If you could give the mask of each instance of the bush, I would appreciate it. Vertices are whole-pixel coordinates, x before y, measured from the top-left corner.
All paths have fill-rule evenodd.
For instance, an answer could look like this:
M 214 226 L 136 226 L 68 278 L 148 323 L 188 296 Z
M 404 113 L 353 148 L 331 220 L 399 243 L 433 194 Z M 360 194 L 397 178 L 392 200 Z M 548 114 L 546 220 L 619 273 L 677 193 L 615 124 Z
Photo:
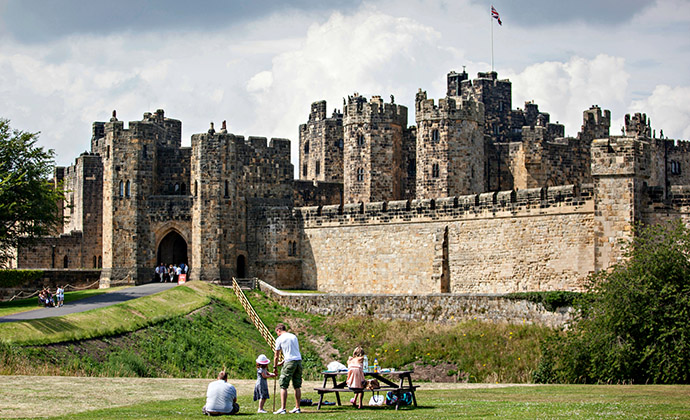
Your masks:
M 533 380 L 541 382 L 598 383 L 690 383 L 690 324 L 688 320 L 690 309 L 690 231 L 681 221 L 664 226 L 653 226 L 639 229 L 626 254 L 626 260 L 607 271 L 598 273 L 590 278 L 588 291 L 578 303 L 579 314 L 570 330 L 543 343 L 541 361 Z
M 575 302 L 581 294 L 576 292 L 560 291 L 551 291 L 549 292 L 529 292 L 511 293 L 505 296 L 506 298 L 516 300 L 526 300 L 535 303 L 541 303 L 545 309 L 552 312 L 561 307 L 573 306 Z
M 0 270 L 0 288 L 10 288 L 20 286 L 40 279 L 44 273 L 42 270 Z

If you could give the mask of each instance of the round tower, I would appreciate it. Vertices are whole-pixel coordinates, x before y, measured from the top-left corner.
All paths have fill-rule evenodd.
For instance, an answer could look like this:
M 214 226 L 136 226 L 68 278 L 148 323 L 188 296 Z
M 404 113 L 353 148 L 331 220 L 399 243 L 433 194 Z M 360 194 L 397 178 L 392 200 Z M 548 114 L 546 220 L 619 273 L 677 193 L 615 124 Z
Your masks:
M 384 103 L 380 96 L 375 96 L 369 101 L 356 93 L 349 97 L 344 105 L 343 125 L 344 139 L 344 202 L 349 203 L 397 200 L 403 197 L 403 177 L 405 173 L 403 158 L 403 133 L 407 123 L 407 108 L 393 103 Z

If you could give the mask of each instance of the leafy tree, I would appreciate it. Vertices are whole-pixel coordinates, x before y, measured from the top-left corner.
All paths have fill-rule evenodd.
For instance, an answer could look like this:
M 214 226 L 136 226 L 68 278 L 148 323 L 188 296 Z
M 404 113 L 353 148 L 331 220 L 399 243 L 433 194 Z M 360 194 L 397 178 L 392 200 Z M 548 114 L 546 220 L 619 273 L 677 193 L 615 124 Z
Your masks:
M 604 272 L 594 275 L 590 280 L 588 291 L 578 303 L 579 315 L 569 330 L 544 342 L 542 359 L 533 379 L 538 382 L 614 383 L 690 383 L 690 229 L 680 220 L 663 226 L 659 225 L 640 228 L 628 249 L 625 261 Z
M 29 245 L 38 237 L 54 233 L 54 229 L 61 220 L 58 211 L 58 202 L 64 198 L 61 188 L 55 189 L 49 181 L 52 175 L 54 151 L 35 146 L 39 133 L 28 133 L 10 128 L 9 120 L 0 119 L 0 267 L 7 267 L 14 250 L 19 245 Z

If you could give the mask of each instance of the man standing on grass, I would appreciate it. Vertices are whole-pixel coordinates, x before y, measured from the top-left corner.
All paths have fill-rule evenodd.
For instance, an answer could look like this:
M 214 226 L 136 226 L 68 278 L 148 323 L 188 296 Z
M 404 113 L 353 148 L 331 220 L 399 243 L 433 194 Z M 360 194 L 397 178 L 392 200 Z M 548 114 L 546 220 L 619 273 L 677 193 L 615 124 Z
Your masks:
M 282 365 L 281 373 L 279 379 L 281 403 L 281 408 L 273 414 L 286 414 L 286 403 L 289 384 L 292 379 L 293 386 L 295 393 L 295 408 L 289 411 L 292 413 L 300 413 L 301 388 L 302 380 L 302 360 L 297 337 L 293 334 L 287 332 L 284 324 L 278 324 L 275 330 L 278 336 L 275 344 L 274 361 L 274 373 L 277 373 L 277 366 Z M 283 362 L 279 363 L 278 362 L 281 351 L 283 355 Z
M 202 410 L 203 414 L 211 416 L 228 415 L 233 415 L 239 413 L 239 406 L 237 403 L 237 393 L 235 387 L 227 382 L 227 374 L 224 370 L 219 373 L 217 380 L 212 382 L 208 385 L 206 403 Z

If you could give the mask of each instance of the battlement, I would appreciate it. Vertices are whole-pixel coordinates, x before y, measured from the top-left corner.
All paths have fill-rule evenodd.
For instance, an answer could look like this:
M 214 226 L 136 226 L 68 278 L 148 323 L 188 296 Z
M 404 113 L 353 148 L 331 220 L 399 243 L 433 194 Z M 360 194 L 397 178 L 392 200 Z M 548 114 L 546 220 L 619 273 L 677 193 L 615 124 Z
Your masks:
M 469 99 L 456 100 L 456 97 L 448 97 L 439 99 L 438 104 L 436 106 L 433 99 L 427 99 L 427 92 L 420 89 L 416 95 L 416 121 L 431 120 L 451 119 L 454 120 L 469 120 L 484 124 L 484 105 L 480 102 Z
M 634 115 L 626 114 L 625 117 L 625 124 L 624 128 L 625 130 L 625 134 L 630 137 L 652 137 L 651 128 L 651 120 L 647 119 L 646 114 L 642 113 L 635 113 Z
M 159 145 L 174 147 L 181 147 L 181 142 L 182 124 L 180 120 L 165 118 L 163 109 L 159 109 L 153 114 L 149 112 L 144 113 L 142 120 L 129 122 L 128 128 L 124 128 L 124 123 L 118 120 L 114 110 L 110 122 L 106 123 L 95 122 L 92 128 L 92 141 L 98 139 L 98 135 L 112 134 L 113 140 L 127 142 L 132 138 L 140 138 L 152 140 L 156 139 Z
M 344 124 L 354 124 L 370 122 L 385 122 L 399 125 L 405 128 L 407 125 L 407 107 L 395 104 L 391 94 L 391 103 L 385 103 L 380 96 L 373 96 L 371 100 L 367 102 L 366 98 L 357 93 L 348 97 L 347 101 L 344 105 Z
M 463 219 L 475 219 L 487 217 L 512 217 L 517 215 L 538 214 L 553 212 L 582 212 L 593 211 L 593 184 L 582 184 L 485 193 L 433 199 L 418 199 L 381 202 L 355 203 L 339 205 L 304 207 L 293 209 L 293 216 L 302 221 L 304 227 L 373 224 L 397 223 L 413 221 L 433 221 Z

